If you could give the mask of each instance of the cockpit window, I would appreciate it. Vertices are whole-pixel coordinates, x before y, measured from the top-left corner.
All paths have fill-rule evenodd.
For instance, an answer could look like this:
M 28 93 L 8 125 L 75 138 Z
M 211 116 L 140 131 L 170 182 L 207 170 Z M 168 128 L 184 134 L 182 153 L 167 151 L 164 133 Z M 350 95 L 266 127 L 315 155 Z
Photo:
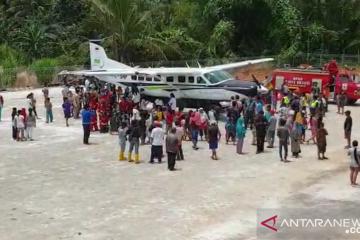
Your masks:
M 224 71 L 220 70 L 217 71 L 214 71 L 207 73 L 204 74 L 205 78 L 207 78 L 208 79 L 210 83 L 215 84 L 213 83 L 217 83 L 234 78 L 230 74 Z
M 197 77 L 197 84 L 206 84 L 206 81 L 201 77 Z

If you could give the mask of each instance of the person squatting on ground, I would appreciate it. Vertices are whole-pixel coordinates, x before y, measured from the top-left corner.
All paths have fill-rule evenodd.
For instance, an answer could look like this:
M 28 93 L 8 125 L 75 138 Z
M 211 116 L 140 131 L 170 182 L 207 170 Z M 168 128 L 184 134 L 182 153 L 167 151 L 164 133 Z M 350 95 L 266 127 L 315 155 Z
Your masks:
M 280 161 L 285 162 L 290 162 L 287 160 L 288 152 L 288 145 L 290 134 L 286 125 L 286 120 L 284 119 L 280 119 L 279 126 L 277 130 L 277 135 L 279 139 L 279 151 Z M 284 156 L 283 153 L 283 149 L 284 151 Z
M 218 144 L 221 138 L 221 133 L 218 127 L 216 122 L 212 122 L 209 128 L 208 129 L 208 137 L 207 137 L 209 145 L 209 149 L 211 149 L 212 153 L 211 159 L 216 160 L 218 160 L 217 152 Z
M 154 163 L 154 158 L 158 158 L 158 162 L 160 163 L 162 162 L 163 152 L 163 148 L 165 132 L 162 127 L 161 123 L 158 121 L 156 121 L 155 123 L 154 121 L 155 127 L 151 132 L 152 145 L 151 148 L 151 154 L 149 163 Z
M 134 162 L 134 160 L 132 160 L 132 155 L 133 149 L 135 152 L 135 163 L 138 164 L 140 163 L 139 156 L 140 139 L 141 135 L 140 129 L 138 125 L 138 121 L 136 120 L 132 120 L 131 123 L 130 127 L 127 129 L 126 134 L 128 137 L 129 143 L 130 143 L 129 147 L 128 156 L 128 161 L 130 162 Z
M 167 135 L 166 140 L 166 148 L 168 163 L 168 168 L 170 171 L 174 171 L 175 170 L 176 158 L 177 153 L 179 149 L 179 141 L 177 136 L 176 135 L 176 128 L 172 127 L 170 131 L 170 134 Z
M 89 139 L 91 130 L 90 128 L 91 122 L 91 118 L 96 114 L 94 111 L 90 110 L 88 105 L 85 105 L 81 115 L 82 115 L 83 134 L 83 143 L 87 145 L 89 144 Z
M 352 149 L 351 147 L 348 151 L 348 156 L 350 156 L 350 181 L 352 186 L 354 186 L 359 185 L 355 182 L 357 182 L 357 178 L 359 170 L 360 165 L 359 163 L 360 153 L 358 150 L 358 141 L 356 140 L 355 139 L 352 143 Z
M 52 123 L 53 121 L 53 114 L 52 107 L 53 107 L 49 97 L 48 96 L 45 100 L 44 106 L 46 111 L 46 123 Z
M 125 122 L 122 122 L 120 127 L 118 129 L 118 134 L 120 149 L 119 157 L 119 161 L 123 161 L 127 160 L 124 154 L 125 154 L 126 147 L 126 143 L 127 139 L 126 136 L 126 132 L 127 122 L 123 121 Z
M 30 107 L 28 110 L 28 114 L 29 113 L 26 119 L 26 125 L 27 139 L 30 139 L 28 140 L 33 141 L 33 132 L 35 127 L 36 129 L 36 118 L 34 114 L 33 115 L 33 111 Z

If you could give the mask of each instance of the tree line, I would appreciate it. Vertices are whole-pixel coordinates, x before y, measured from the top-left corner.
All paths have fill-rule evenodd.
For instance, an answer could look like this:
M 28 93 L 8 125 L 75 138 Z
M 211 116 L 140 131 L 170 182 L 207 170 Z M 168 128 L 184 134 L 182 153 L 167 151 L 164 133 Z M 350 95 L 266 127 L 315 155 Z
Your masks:
M 167 60 L 222 58 L 231 58 L 249 56 L 279 55 L 284 60 L 309 53 L 325 54 L 329 53 L 350 54 L 357 54 L 360 44 L 360 0 L 312 0 L 306 1 L 292 0 L 92 0 L 0 0 L 0 65 L 4 76 L 4 70 L 24 66 L 34 69 L 62 66 L 89 65 L 88 48 L 86 42 L 90 39 L 103 39 L 102 44 L 112 58 L 125 62 L 139 62 Z

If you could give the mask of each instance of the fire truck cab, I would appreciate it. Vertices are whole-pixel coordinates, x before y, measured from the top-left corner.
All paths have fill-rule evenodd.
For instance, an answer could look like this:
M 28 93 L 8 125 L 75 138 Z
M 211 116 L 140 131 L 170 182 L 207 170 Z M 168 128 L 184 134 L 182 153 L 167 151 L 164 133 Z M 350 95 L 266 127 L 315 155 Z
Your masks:
M 324 89 L 328 88 L 329 92 L 328 97 L 328 101 L 335 101 L 335 97 L 342 91 L 346 92 L 347 99 L 347 104 L 354 104 L 360 97 L 360 87 L 359 76 L 356 74 L 341 73 L 337 73 L 334 77 L 330 75 L 328 71 L 327 71 L 322 68 L 294 68 L 287 65 L 280 69 L 276 69 L 268 78 L 265 84 L 269 89 L 275 89 L 280 90 L 283 84 L 287 85 L 289 89 L 295 89 L 302 93 L 311 93 L 313 88 L 319 88 L 320 92 L 324 93 Z M 332 83 L 329 81 L 333 81 Z

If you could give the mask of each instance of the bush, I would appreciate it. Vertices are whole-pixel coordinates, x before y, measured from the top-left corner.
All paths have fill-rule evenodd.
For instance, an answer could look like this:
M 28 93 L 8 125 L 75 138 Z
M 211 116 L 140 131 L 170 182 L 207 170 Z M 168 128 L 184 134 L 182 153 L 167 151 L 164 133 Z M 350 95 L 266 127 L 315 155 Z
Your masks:
M 55 76 L 56 72 L 56 67 L 59 66 L 59 60 L 55 59 L 46 58 L 44 59 L 40 59 L 33 62 L 29 67 L 30 71 L 36 75 L 38 84 L 43 85 L 48 84 L 52 82 Z

